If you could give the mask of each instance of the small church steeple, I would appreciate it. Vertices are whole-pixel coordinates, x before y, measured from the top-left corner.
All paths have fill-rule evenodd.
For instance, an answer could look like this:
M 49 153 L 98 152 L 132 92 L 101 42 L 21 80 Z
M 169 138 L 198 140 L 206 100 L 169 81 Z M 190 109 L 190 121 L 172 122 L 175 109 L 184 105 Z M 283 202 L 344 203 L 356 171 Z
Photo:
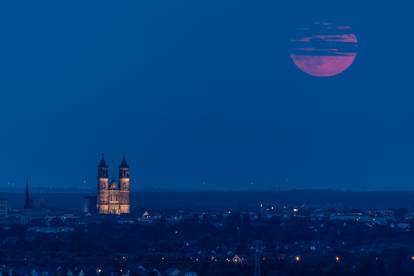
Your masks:
M 29 184 L 28 178 L 26 178 L 26 185 L 25 194 L 24 209 L 32 209 L 33 205 L 33 201 L 30 199 Z

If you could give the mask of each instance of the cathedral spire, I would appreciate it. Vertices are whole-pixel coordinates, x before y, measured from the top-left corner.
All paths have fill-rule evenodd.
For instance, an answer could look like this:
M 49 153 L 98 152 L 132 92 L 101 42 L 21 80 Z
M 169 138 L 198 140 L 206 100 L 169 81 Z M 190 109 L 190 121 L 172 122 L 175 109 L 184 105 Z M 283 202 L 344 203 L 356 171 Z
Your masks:
M 123 155 L 123 158 L 119 167 L 119 178 L 129 178 L 129 167 L 127 163 L 125 155 Z
M 101 160 L 98 166 L 98 179 L 101 178 L 108 178 L 108 166 L 105 160 L 104 155 L 103 153 L 101 159 Z
M 105 160 L 104 154 L 102 152 L 101 160 L 99 166 L 101 168 L 108 168 L 108 166 Z
M 127 163 L 125 155 L 124 154 L 121 162 L 120 167 L 121 168 L 129 168 L 128 164 Z

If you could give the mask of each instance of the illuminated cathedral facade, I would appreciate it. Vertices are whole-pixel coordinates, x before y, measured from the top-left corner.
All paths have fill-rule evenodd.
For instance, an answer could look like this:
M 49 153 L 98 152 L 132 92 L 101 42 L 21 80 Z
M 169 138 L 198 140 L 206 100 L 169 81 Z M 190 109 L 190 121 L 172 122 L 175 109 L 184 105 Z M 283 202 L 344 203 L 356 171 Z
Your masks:
M 124 156 L 121 163 L 119 167 L 119 178 L 110 180 L 108 176 L 109 174 L 109 170 L 105 160 L 103 155 L 98 167 L 98 184 L 97 205 L 97 209 L 100 214 L 111 214 L 115 215 L 126 214 L 130 213 L 130 184 L 129 167 Z

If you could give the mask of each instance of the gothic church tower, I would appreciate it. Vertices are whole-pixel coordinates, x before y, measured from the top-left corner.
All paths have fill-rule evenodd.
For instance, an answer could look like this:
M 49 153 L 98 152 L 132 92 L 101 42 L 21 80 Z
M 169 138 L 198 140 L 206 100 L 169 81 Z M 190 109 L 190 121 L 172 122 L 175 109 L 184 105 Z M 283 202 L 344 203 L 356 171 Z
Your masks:
M 126 159 L 124 155 L 121 163 L 119 167 L 119 183 L 120 181 L 119 190 L 120 212 L 123 213 L 130 213 L 130 184 L 129 167 L 126 161 Z
M 99 214 L 115 214 L 117 215 L 130 213 L 130 184 L 129 167 L 124 156 L 121 163 L 119 167 L 119 182 L 114 179 L 109 182 L 108 172 L 108 168 L 103 155 L 101 161 L 98 167 L 98 186 L 97 207 Z
M 104 158 L 104 155 L 102 155 L 101 161 L 99 165 L 98 166 L 98 184 L 97 209 L 100 214 L 108 214 L 109 212 L 109 184 L 108 171 L 108 167 Z

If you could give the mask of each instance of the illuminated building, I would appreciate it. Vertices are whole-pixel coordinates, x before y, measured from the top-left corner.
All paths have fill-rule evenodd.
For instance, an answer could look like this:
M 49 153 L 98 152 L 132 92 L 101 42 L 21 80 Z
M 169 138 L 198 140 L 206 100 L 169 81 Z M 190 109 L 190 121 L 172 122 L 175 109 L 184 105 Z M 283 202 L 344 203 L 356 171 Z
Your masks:
M 100 214 L 126 214 L 130 213 L 130 184 L 129 167 L 124 156 L 121 163 L 119 167 L 119 177 L 117 182 L 114 178 L 109 182 L 108 173 L 108 168 L 103 155 L 101 161 L 98 167 L 98 186 L 97 205 L 97 209 Z

